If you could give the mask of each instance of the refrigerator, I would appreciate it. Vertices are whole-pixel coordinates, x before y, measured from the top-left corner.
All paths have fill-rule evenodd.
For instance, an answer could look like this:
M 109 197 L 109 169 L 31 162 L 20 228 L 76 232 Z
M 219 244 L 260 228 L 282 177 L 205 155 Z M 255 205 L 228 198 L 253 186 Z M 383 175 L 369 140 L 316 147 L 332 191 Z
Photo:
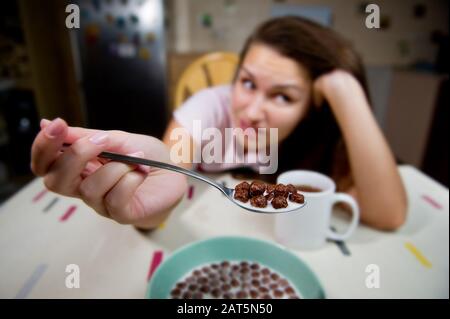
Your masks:
M 76 3 L 80 10 L 80 28 L 71 30 L 71 42 L 79 90 L 87 123 L 90 128 L 109 130 L 121 130 L 161 137 L 168 122 L 166 70 L 166 61 L 164 15 L 164 5 L 162 0 L 79 0 L 71 3 Z

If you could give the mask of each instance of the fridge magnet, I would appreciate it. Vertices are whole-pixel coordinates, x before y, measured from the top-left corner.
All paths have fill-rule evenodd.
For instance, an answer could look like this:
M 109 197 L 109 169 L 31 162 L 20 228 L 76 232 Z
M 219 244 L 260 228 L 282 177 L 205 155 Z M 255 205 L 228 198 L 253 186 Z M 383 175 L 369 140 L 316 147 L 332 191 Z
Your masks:
M 155 33 L 151 32 L 150 32 L 148 33 L 147 33 L 146 37 L 146 41 L 147 43 L 151 43 L 154 42 L 156 37 L 155 38 Z
M 122 28 L 126 27 L 125 26 L 125 19 L 122 17 L 118 17 L 116 21 L 116 23 L 117 27 Z
M 136 55 L 136 48 L 133 44 L 129 43 L 122 43 L 118 45 L 118 56 L 122 58 L 134 58 Z
M 200 20 L 201 25 L 205 28 L 209 28 L 212 27 L 213 23 L 213 20 L 211 15 L 207 13 L 205 13 L 201 15 Z
M 117 41 L 120 43 L 124 43 L 128 42 L 128 38 L 125 34 L 121 33 L 120 32 L 117 36 Z
M 89 24 L 91 25 L 87 25 L 85 31 L 85 35 L 87 44 L 95 44 L 97 41 L 100 35 L 100 30 L 98 26 L 94 24 Z
M 143 60 L 149 60 L 151 55 L 150 56 L 150 51 L 145 47 L 141 47 L 139 50 L 139 58 L 141 58 Z
M 134 24 L 138 24 L 139 20 L 139 19 L 136 15 L 132 14 L 130 17 L 130 21 Z
M 140 34 L 136 32 L 133 36 L 132 40 L 133 44 L 136 44 L 134 45 L 138 46 L 142 43 L 141 42 Z
M 105 17 L 108 24 L 113 24 L 114 22 L 114 18 L 111 14 L 107 14 L 106 17 Z

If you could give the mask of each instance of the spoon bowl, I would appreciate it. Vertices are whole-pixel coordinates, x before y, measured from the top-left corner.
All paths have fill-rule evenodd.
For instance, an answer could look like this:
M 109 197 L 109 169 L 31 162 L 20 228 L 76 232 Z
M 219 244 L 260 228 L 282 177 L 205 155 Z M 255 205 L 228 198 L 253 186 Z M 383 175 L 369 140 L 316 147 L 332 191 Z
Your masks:
M 268 214 L 281 213 L 286 213 L 294 211 L 303 208 L 306 204 L 306 202 L 299 204 L 301 203 L 291 202 L 293 201 L 288 201 L 288 205 L 286 208 L 282 208 L 276 209 L 272 207 L 271 208 L 269 202 L 268 204 L 265 208 L 261 208 L 257 207 L 251 205 L 249 200 L 246 204 L 238 200 L 234 199 L 234 189 L 233 191 L 233 197 L 229 199 L 231 200 L 237 205 L 247 210 L 257 213 L 264 213 Z

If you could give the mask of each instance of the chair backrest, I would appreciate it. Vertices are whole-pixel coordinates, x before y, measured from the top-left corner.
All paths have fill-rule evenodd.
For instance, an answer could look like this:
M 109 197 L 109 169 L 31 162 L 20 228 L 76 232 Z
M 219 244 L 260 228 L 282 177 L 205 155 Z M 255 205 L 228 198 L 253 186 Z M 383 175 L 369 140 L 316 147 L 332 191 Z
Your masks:
M 178 108 L 185 100 L 198 91 L 205 88 L 218 85 L 229 83 L 232 81 L 238 62 L 239 58 L 237 54 L 228 52 L 214 52 L 200 57 L 190 64 L 182 74 L 177 83 L 174 102 L 175 108 Z

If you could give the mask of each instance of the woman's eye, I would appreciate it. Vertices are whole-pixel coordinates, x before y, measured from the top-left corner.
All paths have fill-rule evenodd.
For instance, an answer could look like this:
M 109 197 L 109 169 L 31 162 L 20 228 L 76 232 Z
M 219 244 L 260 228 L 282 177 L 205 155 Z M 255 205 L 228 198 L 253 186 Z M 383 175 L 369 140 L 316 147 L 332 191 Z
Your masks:
M 292 99 L 288 96 L 284 94 L 277 94 L 275 97 L 276 101 L 279 102 L 287 104 L 287 103 L 291 103 L 292 101 Z
M 244 79 L 243 78 L 242 83 L 244 87 L 245 88 L 249 90 L 253 90 L 255 87 L 254 83 L 250 80 L 246 79 Z

